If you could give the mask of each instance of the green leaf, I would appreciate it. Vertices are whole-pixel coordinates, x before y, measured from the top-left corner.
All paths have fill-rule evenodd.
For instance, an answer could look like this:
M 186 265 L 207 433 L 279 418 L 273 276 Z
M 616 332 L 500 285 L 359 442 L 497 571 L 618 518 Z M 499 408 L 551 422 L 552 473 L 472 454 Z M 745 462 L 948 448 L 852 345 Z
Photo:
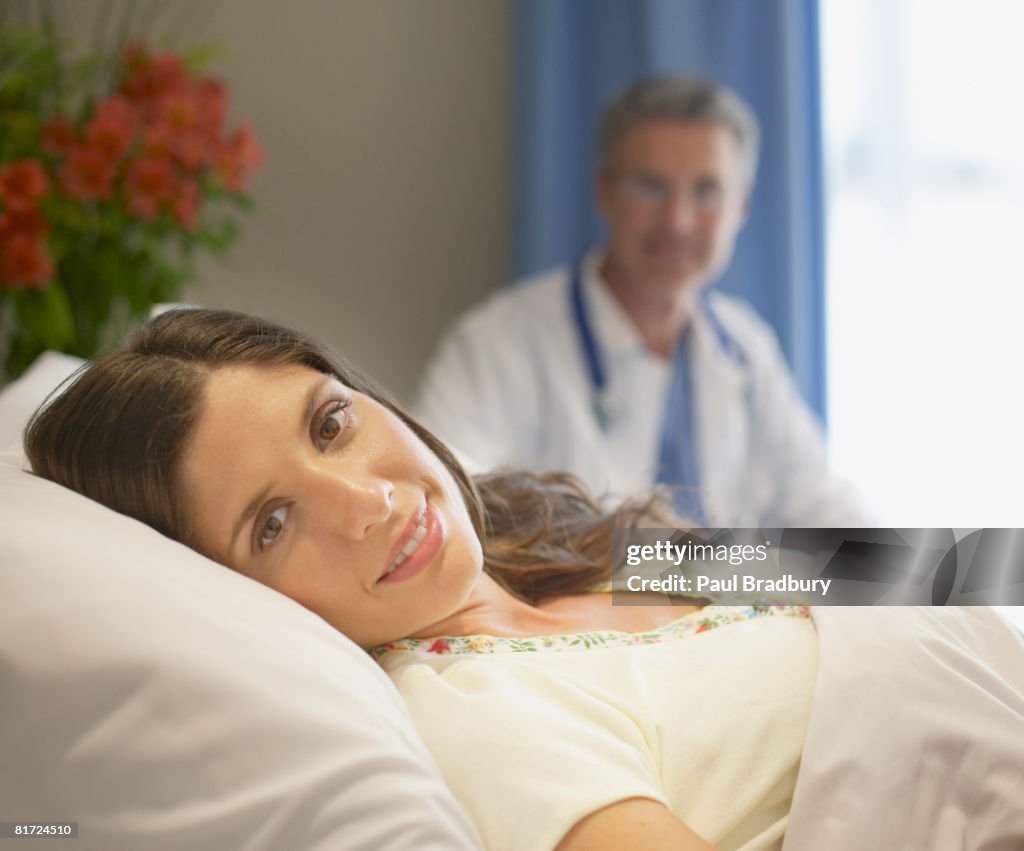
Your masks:
M 243 193 L 228 192 L 221 195 L 224 201 L 232 204 L 239 209 L 245 211 L 251 211 L 254 207 L 254 203 L 250 197 Z
M 76 337 L 72 312 L 66 293 L 60 282 L 55 282 L 43 290 L 21 290 L 12 294 L 13 307 L 25 335 L 42 345 L 44 349 L 63 350 L 74 344 Z
M 15 379 L 28 368 L 37 357 L 45 350 L 45 346 L 35 340 L 28 337 L 21 331 L 17 331 L 12 340 L 6 356 L 4 366 L 6 374 L 9 379 Z
M 2 140 L 2 158 L 0 162 L 17 159 L 28 156 L 38 156 L 38 142 L 42 123 L 35 112 L 9 110 L 0 112 L 0 140 Z
M 203 72 L 207 68 L 213 65 L 215 61 L 223 57 L 225 52 L 222 46 L 214 44 L 206 44 L 187 47 L 178 51 L 188 72 L 194 74 Z
M 213 223 L 204 223 L 203 227 L 195 232 L 196 240 L 205 247 L 217 253 L 223 252 L 238 237 L 238 224 L 232 219 L 222 219 Z

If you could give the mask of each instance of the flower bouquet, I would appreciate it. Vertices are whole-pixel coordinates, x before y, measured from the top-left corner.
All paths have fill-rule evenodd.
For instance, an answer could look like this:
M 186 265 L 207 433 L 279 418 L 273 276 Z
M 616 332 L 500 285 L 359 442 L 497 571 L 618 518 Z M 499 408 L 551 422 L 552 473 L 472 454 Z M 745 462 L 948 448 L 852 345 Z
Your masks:
M 0 349 L 9 378 L 18 375 L 46 348 L 89 357 L 118 338 L 155 303 L 178 300 L 184 285 L 195 277 L 194 261 L 197 250 L 224 251 L 235 238 L 238 226 L 223 202 L 244 208 L 246 180 L 262 161 L 261 147 L 247 125 L 228 127 L 228 89 L 219 79 L 204 75 L 186 54 L 154 51 L 143 45 L 128 46 L 112 61 L 95 58 L 69 60 L 62 43 L 52 33 L 0 28 Z

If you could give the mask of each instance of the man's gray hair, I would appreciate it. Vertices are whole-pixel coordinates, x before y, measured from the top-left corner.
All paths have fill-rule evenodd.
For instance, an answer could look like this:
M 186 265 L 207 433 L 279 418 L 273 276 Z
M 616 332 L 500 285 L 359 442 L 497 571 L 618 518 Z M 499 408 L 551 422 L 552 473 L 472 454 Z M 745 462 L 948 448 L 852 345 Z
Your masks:
M 627 131 L 637 124 L 651 120 L 670 119 L 685 122 L 708 122 L 723 125 L 733 133 L 739 144 L 746 180 L 752 184 L 756 171 L 760 139 L 759 123 L 752 110 L 741 98 L 727 87 L 696 77 L 671 76 L 647 78 L 635 82 L 608 102 L 602 114 L 598 136 L 598 167 L 606 172 L 614 168 L 617 147 Z

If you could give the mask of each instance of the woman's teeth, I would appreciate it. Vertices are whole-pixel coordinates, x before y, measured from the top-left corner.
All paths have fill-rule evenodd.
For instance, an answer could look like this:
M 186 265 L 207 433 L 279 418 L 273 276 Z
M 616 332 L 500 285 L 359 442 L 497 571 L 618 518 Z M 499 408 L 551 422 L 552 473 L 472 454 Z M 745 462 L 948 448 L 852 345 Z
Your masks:
M 390 574 L 410 556 L 414 553 L 425 536 L 427 531 L 427 517 L 425 512 L 423 517 L 410 539 L 395 558 L 385 575 Z

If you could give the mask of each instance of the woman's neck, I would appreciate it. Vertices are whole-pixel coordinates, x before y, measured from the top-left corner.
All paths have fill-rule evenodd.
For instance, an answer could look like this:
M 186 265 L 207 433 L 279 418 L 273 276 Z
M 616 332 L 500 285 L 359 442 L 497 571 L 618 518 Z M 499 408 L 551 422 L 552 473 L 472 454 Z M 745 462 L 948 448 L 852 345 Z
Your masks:
M 486 574 L 482 574 L 467 602 L 455 613 L 413 634 L 409 638 L 457 637 L 475 635 L 510 637 L 568 634 L 593 631 L 613 630 L 640 632 L 662 626 L 703 607 L 708 601 L 671 598 L 662 594 L 628 594 L 630 605 L 612 605 L 612 595 L 606 593 L 580 594 L 552 598 L 534 606 L 516 598 Z
M 466 602 L 451 615 L 414 633 L 410 638 L 423 638 L 439 636 L 464 636 L 481 634 L 514 637 L 572 631 L 572 625 L 567 618 L 556 613 L 551 613 L 518 599 L 498 584 L 487 573 L 482 573 Z

